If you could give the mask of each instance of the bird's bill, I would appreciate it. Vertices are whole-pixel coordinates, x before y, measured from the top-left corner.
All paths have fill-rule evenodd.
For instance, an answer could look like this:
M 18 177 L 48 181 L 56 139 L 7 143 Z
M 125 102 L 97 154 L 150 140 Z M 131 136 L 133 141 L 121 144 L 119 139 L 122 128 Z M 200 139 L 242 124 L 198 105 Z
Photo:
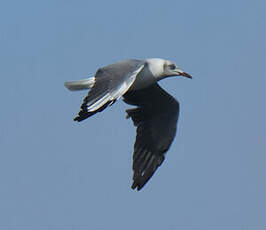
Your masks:
M 177 67 L 174 71 L 176 76 L 182 76 L 192 79 L 192 76 L 182 70 L 178 68 Z
M 185 72 L 181 72 L 183 73 L 180 73 L 180 75 L 188 78 L 192 79 L 192 76 Z

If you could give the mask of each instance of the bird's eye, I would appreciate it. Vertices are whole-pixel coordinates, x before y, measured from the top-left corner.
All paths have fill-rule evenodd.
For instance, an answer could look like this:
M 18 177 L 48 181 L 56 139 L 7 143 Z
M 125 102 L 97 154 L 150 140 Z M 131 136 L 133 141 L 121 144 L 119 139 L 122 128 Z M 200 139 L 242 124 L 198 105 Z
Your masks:
M 170 64 L 169 67 L 172 71 L 173 70 L 176 68 L 175 64 Z

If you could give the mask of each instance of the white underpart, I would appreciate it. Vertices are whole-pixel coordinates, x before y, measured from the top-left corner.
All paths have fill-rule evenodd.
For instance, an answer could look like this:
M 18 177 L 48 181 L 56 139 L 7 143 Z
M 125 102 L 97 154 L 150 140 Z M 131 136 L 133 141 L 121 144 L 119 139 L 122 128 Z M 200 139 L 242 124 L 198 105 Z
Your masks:
M 144 67 L 144 65 L 141 65 L 137 70 L 133 72 L 131 76 L 117 88 L 112 91 L 107 93 L 101 98 L 93 104 L 88 107 L 86 111 L 91 112 L 95 111 L 101 107 L 109 101 L 111 101 L 119 99 L 123 94 L 127 92 L 127 91 L 131 86 L 135 80 L 135 79 L 137 75 Z
M 164 71 L 164 65 L 166 61 L 162 59 L 158 58 L 153 58 L 149 59 L 146 59 L 147 63 L 148 63 L 148 67 L 151 72 L 155 78 L 159 78 L 163 75 Z
M 67 82 L 64 83 L 65 87 L 72 91 L 83 90 L 85 90 L 93 87 L 95 83 L 95 77 L 91 77 L 89 78 L 75 81 Z

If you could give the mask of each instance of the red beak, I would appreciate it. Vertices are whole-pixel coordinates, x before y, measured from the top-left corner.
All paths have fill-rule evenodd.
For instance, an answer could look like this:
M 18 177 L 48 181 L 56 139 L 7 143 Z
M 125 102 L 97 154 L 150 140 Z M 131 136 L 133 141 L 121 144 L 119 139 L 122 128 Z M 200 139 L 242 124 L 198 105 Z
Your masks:
M 180 73 L 180 75 L 188 78 L 192 79 L 192 76 L 187 73 L 183 72 L 184 73 Z

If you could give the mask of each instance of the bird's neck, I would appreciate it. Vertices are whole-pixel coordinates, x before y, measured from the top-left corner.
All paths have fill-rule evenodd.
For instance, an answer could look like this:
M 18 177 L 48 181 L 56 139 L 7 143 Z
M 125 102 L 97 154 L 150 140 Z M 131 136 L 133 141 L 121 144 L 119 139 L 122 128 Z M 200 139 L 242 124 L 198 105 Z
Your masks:
M 164 60 L 157 58 L 152 58 L 150 59 L 146 59 L 148 66 L 149 71 L 150 71 L 154 78 L 156 78 L 157 81 L 165 77 L 163 76 L 164 70 Z

